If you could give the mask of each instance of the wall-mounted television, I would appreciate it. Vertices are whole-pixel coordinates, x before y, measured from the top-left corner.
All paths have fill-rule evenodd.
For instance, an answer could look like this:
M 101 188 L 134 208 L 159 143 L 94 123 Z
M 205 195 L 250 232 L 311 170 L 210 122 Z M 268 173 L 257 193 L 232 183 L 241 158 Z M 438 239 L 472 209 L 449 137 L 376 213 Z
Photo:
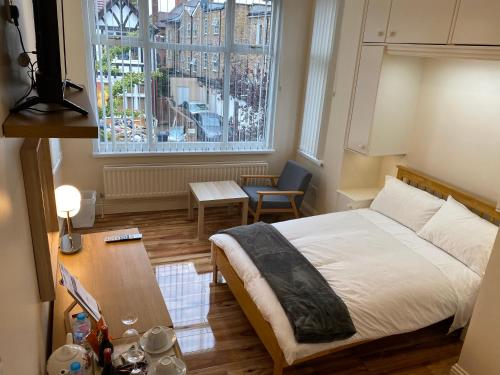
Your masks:
M 58 0 L 33 0 L 33 9 L 36 39 L 36 49 L 37 67 L 34 73 L 34 78 L 37 95 L 29 97 L 23 102 L 10 110 L 16 112 L 34 107 L 39 104 L 57 105 L 81 113 L 83 116 L 88 114 L 87 109 L 81 107 L 64 98 L 66 89 L 71 89 L 82 90 L 82 87 L 73 83 L 62 76 L 60 41 L 58 18 Z M 60 4 L 63 16 L 63 4 L 64 0 L 60 0 Z M 64 47 L 64 31 L 63 30 L 62 40 Z M 62 19 L 64 29 L 64 15 Z

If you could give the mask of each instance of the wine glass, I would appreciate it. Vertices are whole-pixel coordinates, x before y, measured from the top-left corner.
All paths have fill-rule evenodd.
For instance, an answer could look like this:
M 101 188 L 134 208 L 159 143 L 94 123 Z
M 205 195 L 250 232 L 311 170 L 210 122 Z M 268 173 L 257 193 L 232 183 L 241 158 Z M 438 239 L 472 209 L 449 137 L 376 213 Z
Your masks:
M 132 375 L 138 375 L 143 374 L 142 369 L 137 367 L 137 363 L 141 362 L 145 357 L 145 352 L 135 345 L 132 345 L 127 351 L 122 354 L 123 358 L 129 363 L 133 364 L 133 368 L 130 373 Z
M 126 312 L 121 316 L 121 320 L 124 325 L 128 327 L 129 327 L 122 335 L 124 338 L 131 337 L 139 336 L 139 332 L 135 329 L 130 327 L 138 321 L 138 314 L 135 312 Z

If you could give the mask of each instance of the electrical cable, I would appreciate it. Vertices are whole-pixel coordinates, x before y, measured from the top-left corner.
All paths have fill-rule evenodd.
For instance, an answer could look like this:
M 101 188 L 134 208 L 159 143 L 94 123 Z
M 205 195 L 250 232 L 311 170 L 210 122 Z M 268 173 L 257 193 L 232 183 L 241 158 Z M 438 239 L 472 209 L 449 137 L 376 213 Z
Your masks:
M 65 28 L 64 7 L 64 1 L 61 1 L 61 14 L 62 30 L 63 48 L 64 68 L 64 77 L 62 91 L 63 89 L 63 97 L 66 84 L 67 78 L 67 62 L 66 49 Z
M 15 106 L 16 106 L 29 96 L 33 90 L 35 86 L 34 69 L 34 63 L 32 63 L 30 58 L 29 64 L 28 73 L 27 73 L 30 80 L 30 86 L 24 95 L 15 102 Z M 19 37 L 21 46 L 22 49 L 24 54 L 28 55 L 27 51 L 26 50 L 22 36 L 22 35 L 18 22 L 14 22 L 17 23 L 16 28 L 18 32 Z M 13 7 L 17 8 L 18 7 L 13 6 Z
M 15 104 L 16 106 L 29 96 L 36 84 L 34 75 L 35 69 L 35 64 L 38 62 L 33 63 L 29 57 L 29 53 L 36 54 L 36 51 L 27 52 L 24 43 L 21 30 L 19 26 L 19 15 L 20 15 L 18 7 L 14 5 L 9 1 L 9 5 L 10 15 L 17 30 L 19 37 L 21 47 L 24 55 L 28 57 L 29 62 L 28 63 L 29 66 L 27 74 L 30 81 L 30 86 L 23 96 L 17 100 Z

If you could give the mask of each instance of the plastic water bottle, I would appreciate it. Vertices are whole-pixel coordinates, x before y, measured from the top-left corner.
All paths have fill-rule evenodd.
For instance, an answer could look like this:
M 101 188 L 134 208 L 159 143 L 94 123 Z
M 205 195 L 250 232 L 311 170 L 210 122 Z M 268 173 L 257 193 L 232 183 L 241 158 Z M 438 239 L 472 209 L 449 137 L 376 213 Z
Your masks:
M 83 373 L 80 362 L 72 362 L 70 366 L 70 374 L 73 375 L 83 375 Z
M 82 345 L 85 339 L 91 330 L 91 323 L 86 313 L 79 313 L 73 323 L 73 336 L 75 344 Z

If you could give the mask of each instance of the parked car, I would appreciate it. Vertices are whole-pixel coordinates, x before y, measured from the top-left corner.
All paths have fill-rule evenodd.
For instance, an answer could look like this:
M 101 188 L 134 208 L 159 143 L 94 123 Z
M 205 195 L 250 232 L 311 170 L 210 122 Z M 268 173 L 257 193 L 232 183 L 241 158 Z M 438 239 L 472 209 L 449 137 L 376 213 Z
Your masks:
M 163 130 L 158 133 L 157 137 L 157 141 L 160 142 L 183 142 L 185 139 L 185 132 L 183 127 L 173 127 L 168 130 Z
M 222 118 L 218 114 L 210 112 L 201 112 L 193 116 L 196 122 L 197 128 L 197 141 L 216 142 L 220 142 L 222 139 L 223 129 Z
M 207 104 L 203 102 L 197 101 L 184 101 L 182 105 L 181 106 L 188 116 L 189 115 L 192 119 L 196 115 L 203 112 L 208 112 L 209 110 Z

